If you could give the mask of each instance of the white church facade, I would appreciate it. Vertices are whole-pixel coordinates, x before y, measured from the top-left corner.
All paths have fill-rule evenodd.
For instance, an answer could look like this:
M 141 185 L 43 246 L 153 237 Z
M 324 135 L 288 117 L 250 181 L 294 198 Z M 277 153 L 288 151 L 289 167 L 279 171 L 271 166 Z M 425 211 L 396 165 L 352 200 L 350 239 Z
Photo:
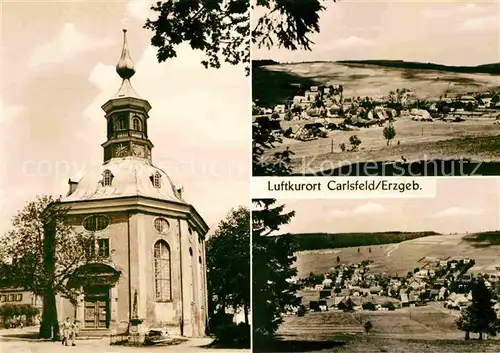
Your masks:
M 135 72 L 128 49 L 125 29 L 122 55 L 115 69 L 123 81 L 117 94 L 102 106 L 107 120 L 107 140 L 102 145 L 104 152 L 104 161 L 100 167 L 90 171 L 77 182 L 69 180 L 70 189 L 62 203 L 69 208 L 67 221 L 78 231 L 94 233 L 96 241 L 94 250 L 105 260 L 79 267 L 73 274 L 69 284 L 80 293 L 75 303 L 58 297 L 58 318 L 61 322 L 67 317 L 79 320 L 82 333 L 89 332 L 106 334 L 111 331 L 125 332 L 131 318 L 135 316 L 142 320 L 144 327 L 166 329 L 170 334 L 191 337 L 204 336 L 207 322 L 207 303 L 205 242 L 208 226 L 193 206 L 183 199 L 181 190 L 175 187 L 167 174 L 152 164 L 152 143 L 148 137 L 148 113 L 151 107 L 147 100 L 140 98 L 131 86 L 130 80 Z

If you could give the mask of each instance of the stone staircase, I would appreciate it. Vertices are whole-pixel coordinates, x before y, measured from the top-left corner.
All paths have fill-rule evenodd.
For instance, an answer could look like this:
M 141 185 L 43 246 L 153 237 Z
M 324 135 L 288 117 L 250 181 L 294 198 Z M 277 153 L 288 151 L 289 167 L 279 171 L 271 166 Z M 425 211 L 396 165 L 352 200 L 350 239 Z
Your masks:
M 79 332 L 77 338 L 78 339 L 97 339 L 105 337 L 109 337 L 110 334 L 110 330 L 105 328 L 103 329 L 97 329 L 81 328 Z

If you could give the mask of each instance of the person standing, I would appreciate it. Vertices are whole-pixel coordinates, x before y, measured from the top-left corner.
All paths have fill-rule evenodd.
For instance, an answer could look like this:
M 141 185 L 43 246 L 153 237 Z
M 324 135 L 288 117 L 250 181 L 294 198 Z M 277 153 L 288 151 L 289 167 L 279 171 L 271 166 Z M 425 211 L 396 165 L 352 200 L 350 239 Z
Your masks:
M 68 344 L 68 340 L 70 336 L 72 329 L 72 324 L 69 317 L 67 317 L 65 321 L 62 324 L 62 344 L 67 346 Z
M 79 327 L 78 320 L 75 319 L 71 326 L 70 337 L 70 338 L 72 342 L 72 346 L 74 346 L 76 345 L 75 342 L 77 336 L 79 332 Z

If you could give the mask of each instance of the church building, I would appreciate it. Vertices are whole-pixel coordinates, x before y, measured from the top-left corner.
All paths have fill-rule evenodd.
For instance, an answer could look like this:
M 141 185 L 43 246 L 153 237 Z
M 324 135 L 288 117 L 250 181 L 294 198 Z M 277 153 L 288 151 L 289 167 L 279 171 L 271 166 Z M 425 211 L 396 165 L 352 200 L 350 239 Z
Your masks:
M 193 206 L 183 199 L 182 190 L 175 187 L 166 173 L 153 165 L 152 154 L 153 144 L 148 137 L 148 113 L 152 106 L 134 91 L 130 81 L 135 72 L 128 48 L 125 29 L 123 35 L 123 49 L 116 70 L 123 81 L 116 95 L 102 106 L 107 122 L 107 139 L 103 144 L 103 162 L 101 166 L 90 171 L 77 182 L 69 179 L 69 191 L 62 204 L 68 207 L 68 222 L 78 231 L 94 233 L 96 242 L 94 250 L 105 260 L 79 267 L 73 274 L 69 284 L 79 293 L 75 303 L 58 297 L 58 318 L 61 322 L 67 317 L 79 320 L 83 336 L 85 332 L 106 334 L 111 331 L 124 332 L 130 320 L 135 317 L 143 320 L 144 327 L 166 329 L 169 334 L 190 337 L 204 336 L 207 318 L 207 303 L 205 242 L 208 226 Z

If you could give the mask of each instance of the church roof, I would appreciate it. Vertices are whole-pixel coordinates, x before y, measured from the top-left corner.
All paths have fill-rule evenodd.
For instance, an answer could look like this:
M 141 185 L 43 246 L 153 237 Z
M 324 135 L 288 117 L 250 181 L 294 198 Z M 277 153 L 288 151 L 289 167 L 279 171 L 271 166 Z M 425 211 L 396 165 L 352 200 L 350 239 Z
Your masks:
M 113 158 L 106 163 L 89 171 L 81 178 L 75 191 L 61 200 L 65 202 L 85 201 L 128 197 L 146 197 L 166 201 L 186 203 L 174 186 L 170 178 L 163 170 L 152 165 L 148 160 L 134 157 L 126 157 L 124 158 Z M 112 178 L 110 186 L 103 186 L 104 174 L 107 169 L 111 172 Z M 158 172 L 161 180 L 159 189 L 153 185 L 152 178 Z

